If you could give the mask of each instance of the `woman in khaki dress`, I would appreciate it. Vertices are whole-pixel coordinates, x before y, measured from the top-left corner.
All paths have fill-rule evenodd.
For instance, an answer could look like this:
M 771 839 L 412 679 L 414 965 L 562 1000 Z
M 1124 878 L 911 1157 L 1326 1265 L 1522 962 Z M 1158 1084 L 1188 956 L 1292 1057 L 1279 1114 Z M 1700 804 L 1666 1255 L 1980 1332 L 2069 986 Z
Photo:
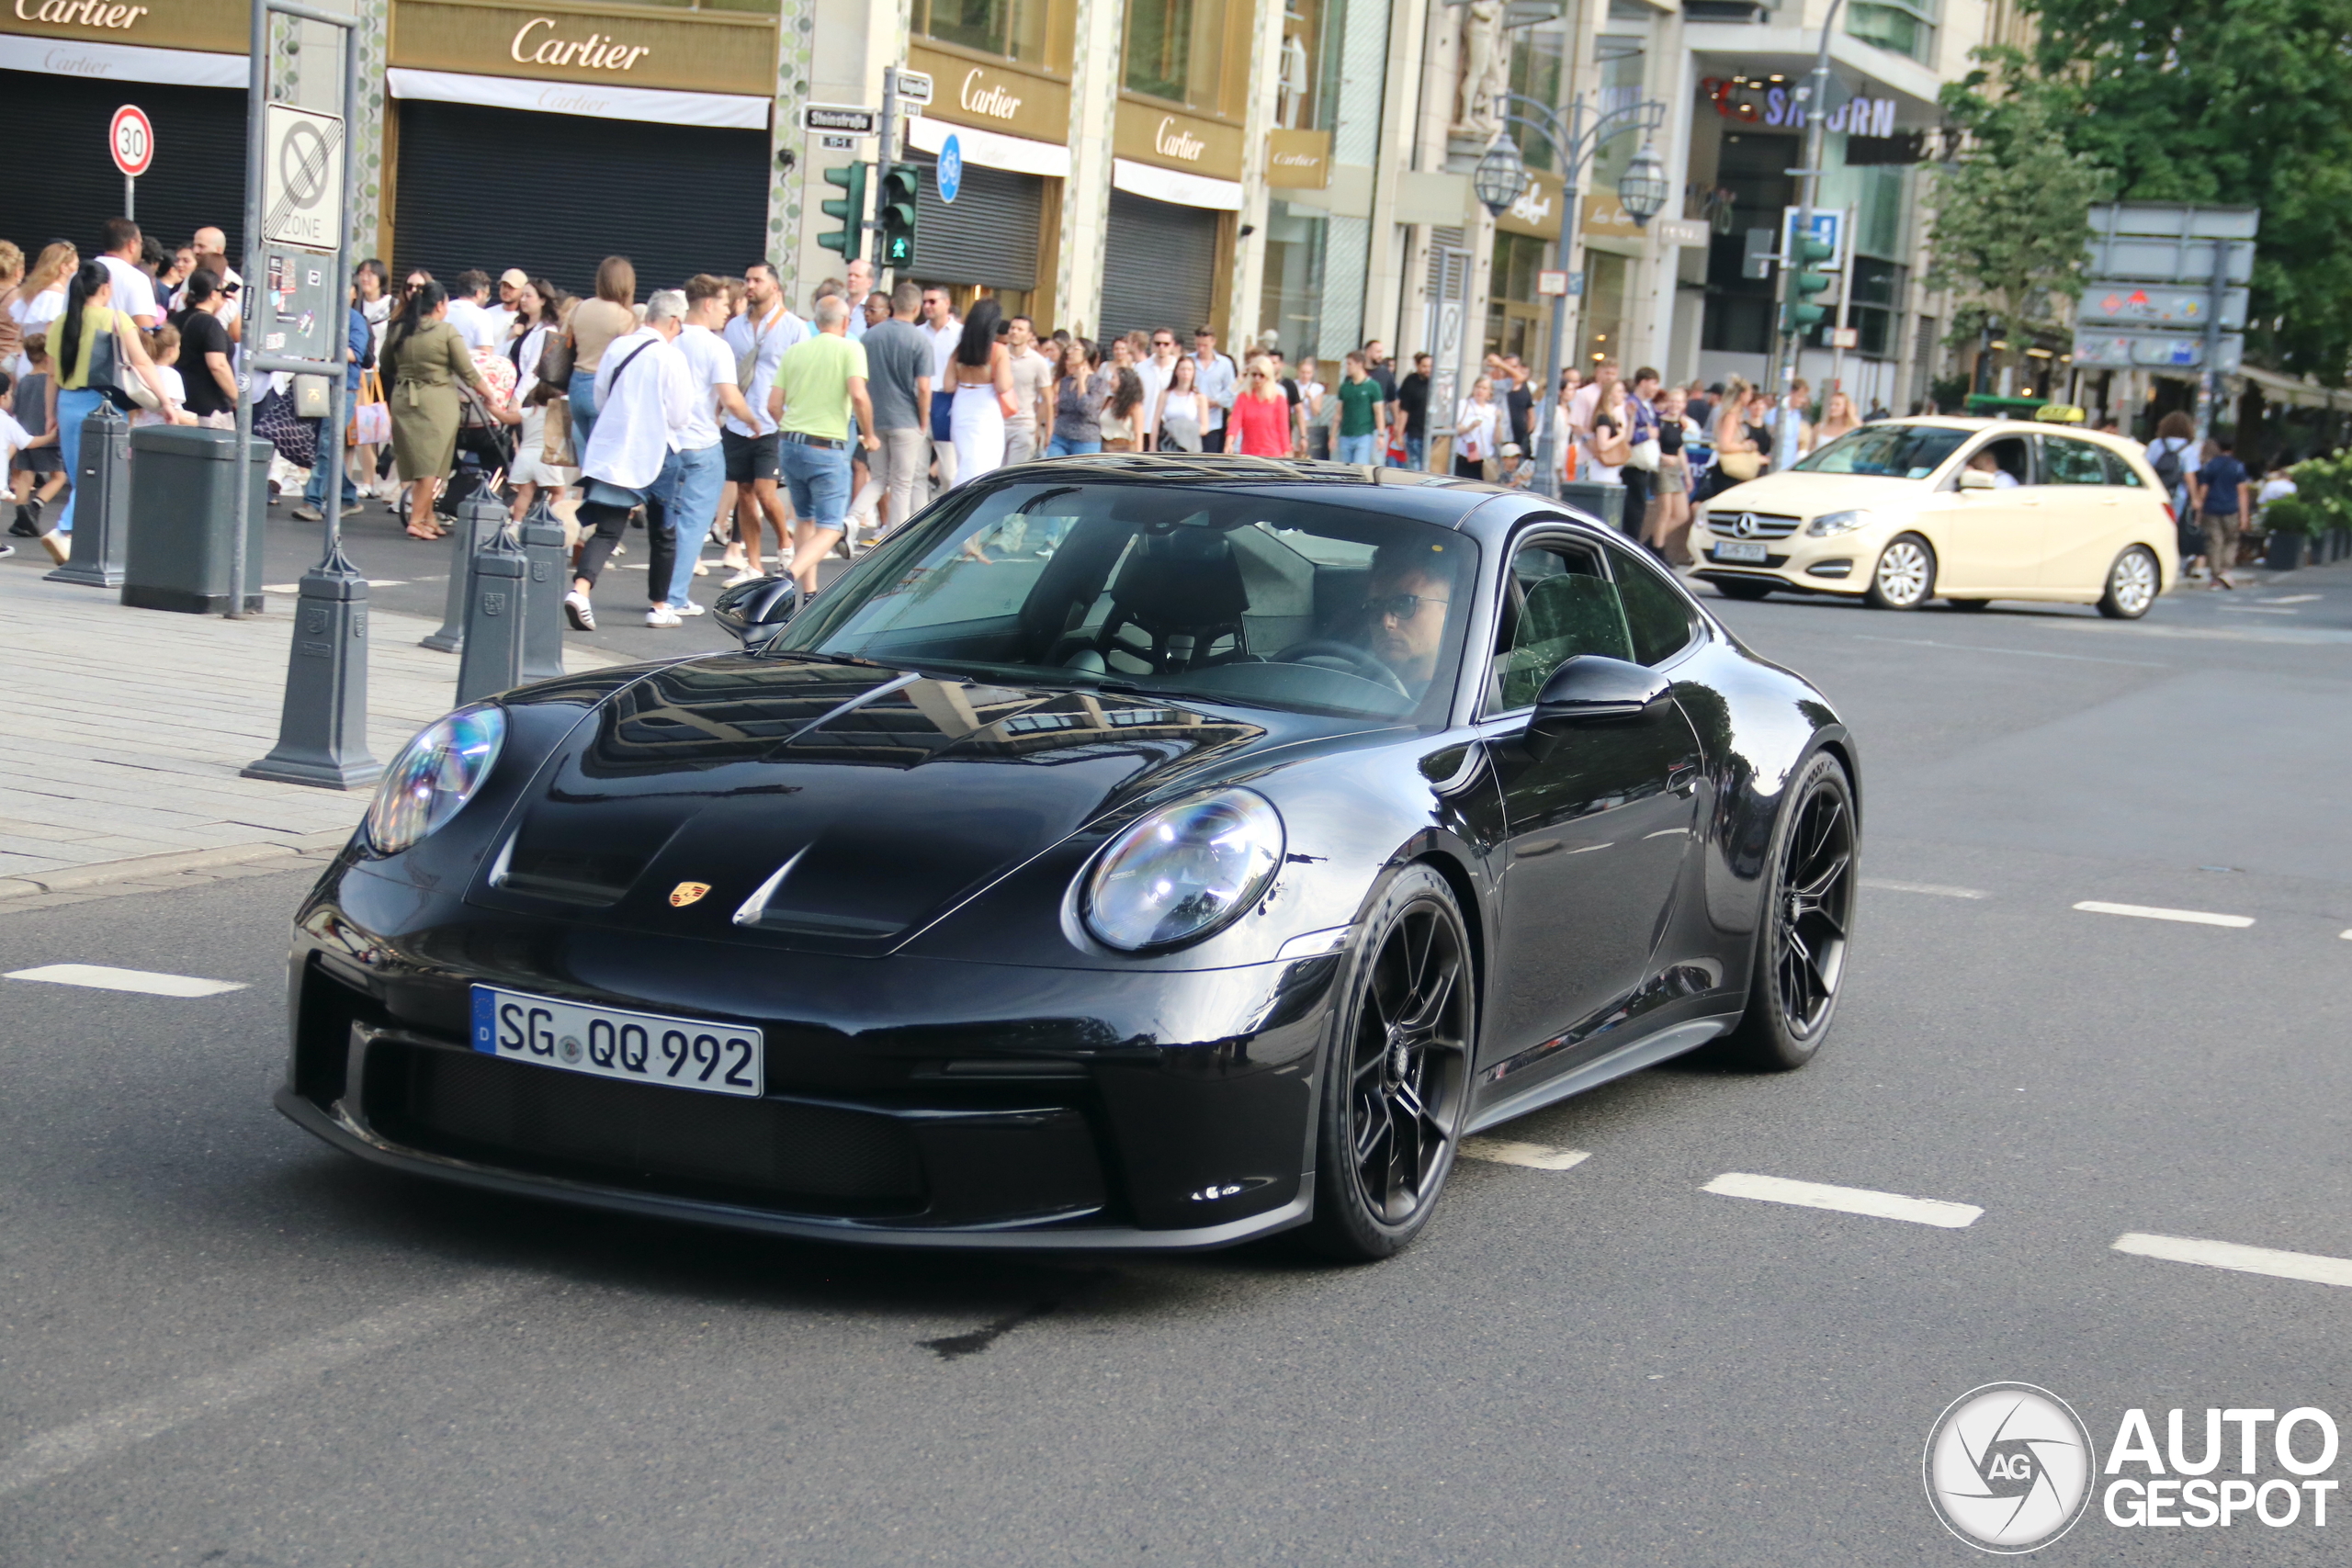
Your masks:
M 437 489 L 452 468 L 462 412 L 456 384 L 461 380 L 487 398 L 492 395 L 473 365 L 466 342 L 446 321 L 447 295 L 440 284 L 429 281 L 414 289 L 387 331 L 383 358 L 391 380 L 389 395 L 394 452 L 401 475 L 412 486 L 406 530 L 413 537 L 435 540 L 445 536 L 435 524 L 433 506 Z

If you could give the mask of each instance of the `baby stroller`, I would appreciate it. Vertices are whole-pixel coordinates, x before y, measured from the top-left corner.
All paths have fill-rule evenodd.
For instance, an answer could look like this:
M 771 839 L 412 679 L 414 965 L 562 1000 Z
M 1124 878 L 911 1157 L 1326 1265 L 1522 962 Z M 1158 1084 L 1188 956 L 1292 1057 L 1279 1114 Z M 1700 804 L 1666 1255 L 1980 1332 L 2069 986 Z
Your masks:
M 505 476 L 512 470 L 514 451 L 514 429 L 497 420 L 484 398 L 466 383 L 456 385 L 460 405 L 460 421 L 451 477 L 439 488 L 433 509 L 437 517 L 453 522 L 459 516 L 459 506 L 467 500 L 486 490 L 503 500 Z M 404 526 L 407 522 L 412 491 L 402 489 L 394 512 Z

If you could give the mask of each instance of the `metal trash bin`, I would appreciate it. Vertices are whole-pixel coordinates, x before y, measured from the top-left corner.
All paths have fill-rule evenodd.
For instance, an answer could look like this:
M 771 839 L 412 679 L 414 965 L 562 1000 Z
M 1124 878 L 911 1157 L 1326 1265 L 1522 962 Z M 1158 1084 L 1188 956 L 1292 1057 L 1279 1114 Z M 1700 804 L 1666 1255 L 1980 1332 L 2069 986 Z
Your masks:
M 234 548 L 234 432 L 187 426 L 143 426 L 130 432 L 131 478 L 130 513 L 120 601 L 126 606 L 198 614 L 219 614 L 230 608 L 230 581 Z M 255 438 L 247 445 L 251 467 L 243 606 L 249 613 L 261 611 L 270 445 Z
M 1573 481 L 1561 485 L 1559 498 L 1564 503 L 1591 515 L 1612 530 L 1622 533 L 1625 532 L 1623 514 L 1626 492 L 1623 486 Z

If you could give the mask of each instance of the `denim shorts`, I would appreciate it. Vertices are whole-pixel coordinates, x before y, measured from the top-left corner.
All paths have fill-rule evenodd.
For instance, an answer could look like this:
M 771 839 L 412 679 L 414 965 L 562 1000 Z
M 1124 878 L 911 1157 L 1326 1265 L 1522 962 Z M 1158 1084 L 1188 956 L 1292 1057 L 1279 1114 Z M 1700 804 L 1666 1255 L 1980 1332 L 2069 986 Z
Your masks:
M 844 529 L 851 498 L 852 468 L 851 452 L 847 447 L 819 447 L 790 441 L 780 443 L 779 451 L 783 478 L 788 489 L 792 511 L 797 517 L 822 529 Z

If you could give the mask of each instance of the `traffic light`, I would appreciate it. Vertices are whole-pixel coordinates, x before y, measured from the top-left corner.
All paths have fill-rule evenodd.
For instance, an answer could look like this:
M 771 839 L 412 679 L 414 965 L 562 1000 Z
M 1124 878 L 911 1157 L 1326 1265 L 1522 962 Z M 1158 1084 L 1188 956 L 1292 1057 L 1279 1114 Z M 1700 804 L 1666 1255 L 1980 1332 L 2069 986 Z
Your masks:
M 1835 255 L 1835 246 L 1816 234 L 1794 233 L 1792 237 L 1787 295 L 1781 323 L 1782 333 L 1801 337 L 1821 322 L 1826 314 L 1826 307 L 1811 300 L 1828 288 L 1831 280 L 1826 274 L 1813 268 Z
M 842 198 L 822 200 L 820 205 L 822 214 L 843 220 L 841 230 L 822 232 L 816 238 L 819 246 L 838 252 L 845 263 L 860 259 L 865 221 L 867 167 L 864 163 L 854 163 L 847 165 L 822 171 L 822 179 L 844 191 Z
M 883 171 L 876 214 L 880 230 L 878 260 L 882 267 L 903 270 L 914 265 L 921 166 L 910 163 L 893 163 Z

